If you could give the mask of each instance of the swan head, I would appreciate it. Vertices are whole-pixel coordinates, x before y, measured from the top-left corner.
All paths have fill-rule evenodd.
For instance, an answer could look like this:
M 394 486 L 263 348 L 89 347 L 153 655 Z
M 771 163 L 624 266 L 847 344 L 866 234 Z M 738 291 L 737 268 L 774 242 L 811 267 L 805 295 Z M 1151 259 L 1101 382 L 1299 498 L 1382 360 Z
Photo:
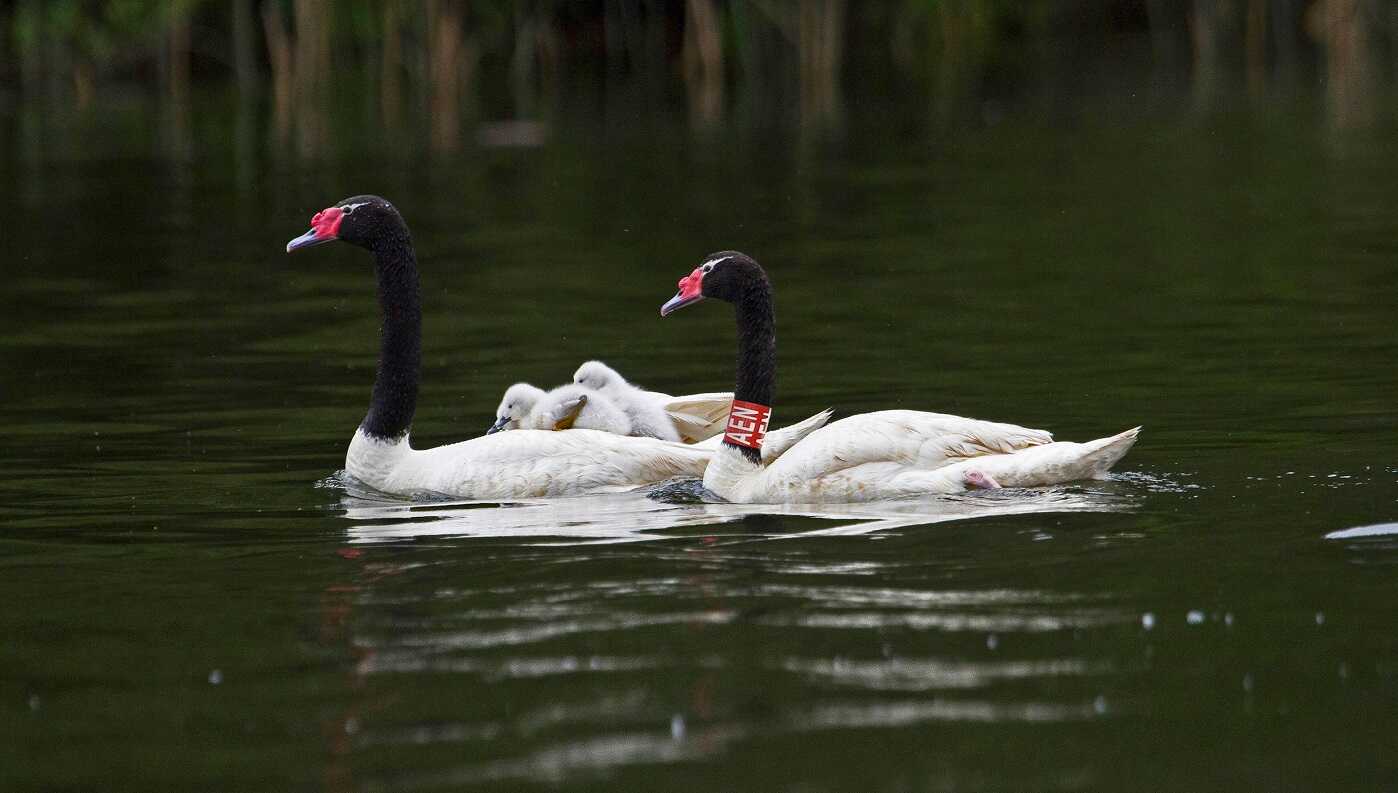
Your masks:
M 500 431 L 520 429 L 524 426 L 524 421 L 546 392 L 528 383 L 516 383 L 508 388 L 504 394 L 496 412 L 496 421 L 486 434 L 492 434 Z
M 287 253 L 337 240 L 341 240 L 371 250 L 382 240 L 406 236 L 407 228 L 396 208 L 385 199 L 372 195 L 361 195 L 345 199 L 316 213 L 311 220 L 310 231 L 287 242 Z
M 747 255 L 737 251 L 721 251 L 709 255 L 688 275 L 679 281 L 677 294 L 661 307 L 661 316 L 666 316 L 683 307 L 711 297 L 729 302 L 735 302 L 747 287 L 757 281 L 766 281 L 765 273 L 757 262 Z
M 575 372 L 573 378 L 574 383 L 596 391 L 602 391 L 613 385 L 625 384 L 625 380 L 617 371 L 601 361 L 594 360 L 582 364 Z

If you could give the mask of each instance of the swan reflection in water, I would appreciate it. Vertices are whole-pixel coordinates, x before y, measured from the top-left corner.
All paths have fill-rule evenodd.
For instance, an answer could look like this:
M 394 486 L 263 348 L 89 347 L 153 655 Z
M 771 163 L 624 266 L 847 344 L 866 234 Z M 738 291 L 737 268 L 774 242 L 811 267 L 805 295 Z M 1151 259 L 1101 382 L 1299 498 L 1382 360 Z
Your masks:
M 1142 497 L 1140 483 L 1127 478 L 1035 490 L 992 490 L 912 501 L 815 506 L 719 504 L 705 498 L 699 482 L 687 480 L 625 493 L 511 502 L 402 501 L 376 494 L 342 475 L 322 484 L 337 491 L 348 527 L 342 550 L 351 579 L 328 596 L 338 606 L 326 635 L 354 657 L 347 683 L 354 701 L 325 732 L 338 740 L 330 753 L 344 791 L 365 785 L 351 775 L 353 754 L 406 744 L 463 746 L 462 756 L 394 778 L 369 780 L 385 787 L 442 787 L 514 780 L 555 782 L 574 775 L 716 758 L 750 739 L 855 728 L 903 729 L 929 722 L 1055 723 L 1105 718 L 1111 710 L 1099 681 L 1115 673 L 1114 660 L 1089 642 L 1045 655 L 1040 642 L 999 645 L 999 636 L 1110 631 L 1135 619 L 1108 599 L 1089 593 L 974 586 L 949 590 L 917 580 L 887 580 L 874 575 L 886 562 L 777 553 L 771 569 L 814 576 L 768 578 L 749 568 L 721 570 L 723 558 L 746 557 L 740 544 L 828 536 L 854 536 L 914 526 L 1014 514 L 1130 511 Z M 470 576 L 470 554 L 443 559 L 451 584 L 418 588 L 402 556 L 376 554 L 371 547 L 422 540 L 512 538 L 521 545 L 583 546 L 704 537 L 678 570 L 659 558 L 642 578 L 524 579 L 505 587 Z M 513 710 L 494 714 L 445 707 L 431 718 L 415 719 L 397 710 L 387 693 L 409 678 L 510 691 Z M 753 675 L 784 680 L 800 696 L 763 698 L 762 716 L 723 705 L 752 696 Z M 797 629 L 849 644 L 846 652 L 766 642 Z M 772 651 L 747 672 L 747 652 L 731 653 L 727 642 L 735 635 Z M 676 642 L 705 646 L 699 656 L 675 655 Z M 1029 691 L 1035 681 L 1051 680 L 1050 688 Z
M 916 500 L 874 503 L 805 505 L 745 505 L 703 500 L 697 480 L 676 481 L 628 492 L 552 499 L 524 499 L 506 502 L 446 500 L 408 502 L 378 494 L 343 475 L 335 483 L 344 489 L 344 517 L 351 521 L 348 540 L 352 543 L 375 543 L 417 538 L 511 537 L 541 540 L 541 544 L 601 544 L 663 540 L 692 529 L 736 522 L 753 515 L 782 516 L 830 521 L 831 525 L 796 531 L 761 531 L 747 524 L 718 539 L 739 542 L 822 536 L 852 536 L 934 523 L 1025 514 L 1126 511 L 1134 507 L 1136 499 L 1113 489 L 1111 481 L 1038 489 L 981 491 Z

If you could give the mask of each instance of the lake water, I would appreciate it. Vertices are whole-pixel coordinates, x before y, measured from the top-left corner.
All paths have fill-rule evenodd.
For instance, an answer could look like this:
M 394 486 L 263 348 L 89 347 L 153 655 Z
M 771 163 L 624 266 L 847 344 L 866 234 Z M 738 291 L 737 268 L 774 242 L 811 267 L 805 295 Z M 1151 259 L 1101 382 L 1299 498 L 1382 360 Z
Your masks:
M 313 157 L 268 140 L 267 125 L 209 97 L 173 120 L 139 98 L 59 119 L 24 107 L 4 115 L 0 202 L 6 258 L 0 331 L 6 452 L 0 459 L 0 786 L 10 790 L 1050 790 L 1395 790 L 1398 778 L 1398 527 L 1334 533 L 1398 521 L 1398 139 L 1392 128 L 1337 132 L 1314 100 L 1210 110 L 1118 93 L 1054 109 L 1012 106 L 946 125 L 856 98 L 836 131 L 734 121 L 696 131 L 675 111 L 631 108 L 564 112 L 511 147 L 509 129 L 444 155 L 388 135 L 356 115 Z M 316 210 L 361 191 L 389 196 L 406 215 L 418 242 L 425 302 L 424 380 L 413 439 L 427 446 L 481 434 L 508 383 L 563 383 L 580 361 L 600 356 L 646 386 L 677 393 L 731 388 L 732 312 L 707 303 L 661 321 L 656 310 L 706 252 L 737 247 L 764 262 L 776 286 L 780 359 L 776 425 L 834 406 L 840 415 L 888 407 L 920 408 L 1020 423 L 1080 441 L 1144 424 L 1142 439 L 1109 481 L 843 509 L 750 508 L 625 495 L 511 504 L 403 504 L 360 497 L 340 484 L 344 448 L 366 407 L 378 343 L 370 259 L 359 249 L 332 245 L 288 258 L 282 248 Z

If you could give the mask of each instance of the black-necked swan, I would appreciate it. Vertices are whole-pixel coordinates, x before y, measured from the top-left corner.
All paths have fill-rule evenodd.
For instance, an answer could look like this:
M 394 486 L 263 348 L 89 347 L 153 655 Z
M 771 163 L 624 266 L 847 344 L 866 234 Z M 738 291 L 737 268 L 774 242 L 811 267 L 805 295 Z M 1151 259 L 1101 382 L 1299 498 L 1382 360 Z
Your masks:
M 726 431 L 703 480 L 708 489 L 729 501 L 743 503 L 807 503 L 881 500 L 988 487 L 1032 487 L 1103 476 L 1132 446 L 1140 428 L 1086 443 L 1054 442 L 1048 431 L 913 410 L 888 410 L 847 417 L 811 433 L 771 464 L 763 464 L 761 452 L 773 402 L 776 365 L 773 300 L 770 282 L 758 262 L 735 250 L 712 254 L 679 283 L 678 293 L 661 307 L 662 316 L 711 296 L 734 305 L 738 328 L 737 382 Z
M 698 442 L 720 434 L 727 419 L 728 407 L 732 399 L 732 392 L 717 392 L 677 396 L 643 389 L 628 381 L 614 368 L 601 361 L 593 360 L 581 364 L 572 377 L 574 382 L 608 395 L 632 417 L 633 423 L 643 432 L 659 427 L 661 432 L 671 429 L 685 442 Z M 669 437 L 657 433 L 656 437 Z
M 409 432 L 417 401 L 420 371 L 421 309 L 418 273 L 410 233 L 400 214 L 387 200 L 366 194 L 347 199 L 314 215 L 309 231 L 286 244 L 289 252 L 340 239 L 373 253 L 382 320 L 379 361 L 368 412 L 351 441 L 346 456 L 346 473 L 371 487 L 393 496 L 438 495 L 482 499 L 558 496 L 628 489 L 681 476 L 701 476 L 712 453 L 683 444 L 584 430 L 563 432 L 521 431 L 489 435 L 449 445 L 420 450 L 410 447 Z
M 567 384 L 546 392 L 528 383 L 516 383 L 506 390 L 497 409 L 497 420 L 486 434 L 513 429 L 534 429 L 556 431 L 571 429 L 591 429 L 621 435 L 637 435 L 626 412 L 604 394 L 575 384 Z

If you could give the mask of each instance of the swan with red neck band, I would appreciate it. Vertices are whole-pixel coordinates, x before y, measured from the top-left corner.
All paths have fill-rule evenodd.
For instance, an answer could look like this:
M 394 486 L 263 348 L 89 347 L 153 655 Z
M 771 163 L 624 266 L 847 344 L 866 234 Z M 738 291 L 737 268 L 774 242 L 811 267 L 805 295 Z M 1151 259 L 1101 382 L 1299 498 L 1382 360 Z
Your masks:
M 428 449 L 413 449 L 409 436 L 417 401 L 420 375 L 422 311 L 417 264 L 409 230 L 395 206 L 377 195 L 351 197 L 319 212 L 312 219 L 310 230 L 286 244 L 288 253 L 337 240 L 368 250 L 373 256 L 382 318 L 379 359 L 369 409 L 346 450 L 345 473 L 384 494 L 408 497 L 443 496 L 471 499 L 504 499 L 557 496 L 625 490 L 676 477 L 702 475 L 712 453 L 689 445 L 581 429 L 559 432 L 528 430 L 495 434 Z
M 820 503 L 882 500 L 1003 487 L 1036 487 L 1080 479 L 1101 478 L 1134 444 L 1139 428 L 1087 443 L 1055 442 L 1047 431 L 944 414 L 909 410 L 888 410 L 850 416 L 812 432 L 771 463 L 761 460 L 761 438 L 753 449 L 750 436 L 726 434 L 704 476 L 705 487 L 721 497 L 737 503 Z M 773 293 L 766 273 L 754 259 L 735 250 L 711 254 L 679 282 L 677 294 L 661 307 L 662 317 L 709 297 L 733 304 L 738 327 L 738 357 L 731 426 L 738 415 L 743 429 L 752 424 L 754 404 L 769 413 L 775 397 L 776 347 Z

